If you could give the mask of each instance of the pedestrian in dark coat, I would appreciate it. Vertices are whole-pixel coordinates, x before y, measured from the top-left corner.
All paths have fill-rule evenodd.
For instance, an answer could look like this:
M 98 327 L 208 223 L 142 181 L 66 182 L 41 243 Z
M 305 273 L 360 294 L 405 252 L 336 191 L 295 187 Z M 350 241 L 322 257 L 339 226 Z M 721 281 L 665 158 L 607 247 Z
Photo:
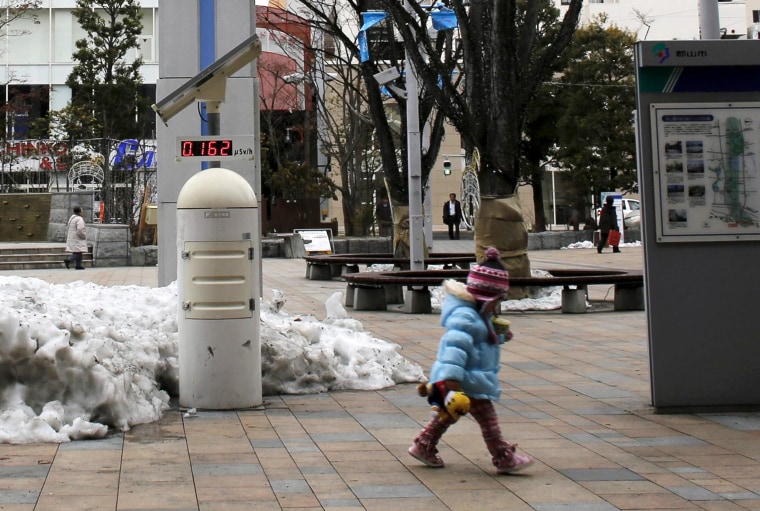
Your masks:
M 443 221 L 448 227 L 448 232 L 450 240 L 460 239 L 460 224 L 463 218 L 462 214 L 461 203 L 456 198 L 456 194 L 452 192 L 449 196 L 449 201 L 446 202 L 443 207 Z
M 607 196 L 605 203 L 601 210 L 599 222 L 600 236 L 599 242 L 597 246 L 597 251 L 601 254 L 604 247 L 607 243 L 609 236 L 611 230 L 615 231 L 619 230 L 616 213 L 616 209 L 613 205 L 614 199 L 612 196 Z M 621 251 L 617 245 L 612 247 L 613 249 L 613 253 L 618 253 Z

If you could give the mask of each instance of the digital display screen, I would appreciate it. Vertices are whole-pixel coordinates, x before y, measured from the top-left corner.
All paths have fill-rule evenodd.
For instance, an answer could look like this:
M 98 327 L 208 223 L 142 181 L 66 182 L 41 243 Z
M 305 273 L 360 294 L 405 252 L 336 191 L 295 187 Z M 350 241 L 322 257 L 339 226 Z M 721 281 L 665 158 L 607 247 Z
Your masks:
M 199 140 L 180 140 L 180 157 L 220 157 L 233 156 L 233 139 L 211 139 Z

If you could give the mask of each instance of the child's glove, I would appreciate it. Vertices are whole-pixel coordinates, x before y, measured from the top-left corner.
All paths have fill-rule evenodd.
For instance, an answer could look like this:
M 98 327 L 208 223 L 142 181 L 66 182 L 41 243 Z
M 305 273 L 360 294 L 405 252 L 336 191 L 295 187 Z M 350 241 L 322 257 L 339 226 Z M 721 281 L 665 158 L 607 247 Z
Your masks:
M 462 416 L 467 414 L 470 409 L 470 399 L 462 391 L 449 389 L 445 381 L 434 382 L 436 383 L 420 384 L 418 387 L 418 392 L 420 396 L 427 397 L 428 402 L 431 404 L 433 411 L 439 415 L 440 419 L 452 423 L 456 422 Z

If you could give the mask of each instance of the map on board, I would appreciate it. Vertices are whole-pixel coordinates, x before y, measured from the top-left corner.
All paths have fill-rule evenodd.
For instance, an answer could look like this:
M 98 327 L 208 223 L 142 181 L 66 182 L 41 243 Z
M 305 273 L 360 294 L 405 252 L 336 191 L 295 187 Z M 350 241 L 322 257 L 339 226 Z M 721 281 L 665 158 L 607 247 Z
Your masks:
M 760 239 L 760 187 L 758 163 L 758 152 L 760 148 L 760 104 L 699 104 L 695 106 L 681 104 L 653 105 L 652 129 L 654 156 L 657 241 L 706 241 L 748 239 Z

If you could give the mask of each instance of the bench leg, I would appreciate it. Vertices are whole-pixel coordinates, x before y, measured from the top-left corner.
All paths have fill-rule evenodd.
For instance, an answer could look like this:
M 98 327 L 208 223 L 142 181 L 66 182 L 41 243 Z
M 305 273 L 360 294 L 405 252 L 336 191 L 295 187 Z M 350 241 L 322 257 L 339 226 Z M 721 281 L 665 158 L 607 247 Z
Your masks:
M 614 306 L 614 310 L 645 310 L 643 286 L 626 284 L 616 284 L 615 287 Z
M 384 286 L 386 297 L 386 303 L 390 305 L 391 304 L 404 304 L 404 295 L 403 286 L 393 284 L 395 285 L 388 285 Z
M 355 286 L 354 293 L 354 310 L 387 310 L 387 305 L 385 291 L 384 287 L 365 287 Z
M 339 266 L 340 270 L 339 274 L 334 276 L 338 277 L 342 274 L 349 274 L 358 273 L 359 271 L 359 266 L 357 265 L 343 265 Z
M 413 288 L 407 289 L 405 293 L 405 299 L 404 312 L 407 313 L 428 314 L 432 312 L 431 298 L 431 294 L 428 288 L 426 287 L 417 289 Z
M 575 288 L 566 287 L 563 288 L 562 295 L 562 304 L 561 309 L 563 313 L 587 313 L 586 304 L 587 291 L 586 286 L 578 286 Z
M 332 280 L 333 277 L 331 265 L 323 264 L 311 264 L 307 266 L 311 267 L 310 268 L 308 276 L 310 280 Z
M 345 299 L 344 303 L 345 307 L 353 307 L 354 305 L 355 286 L 349 283 L 346 288 Z

